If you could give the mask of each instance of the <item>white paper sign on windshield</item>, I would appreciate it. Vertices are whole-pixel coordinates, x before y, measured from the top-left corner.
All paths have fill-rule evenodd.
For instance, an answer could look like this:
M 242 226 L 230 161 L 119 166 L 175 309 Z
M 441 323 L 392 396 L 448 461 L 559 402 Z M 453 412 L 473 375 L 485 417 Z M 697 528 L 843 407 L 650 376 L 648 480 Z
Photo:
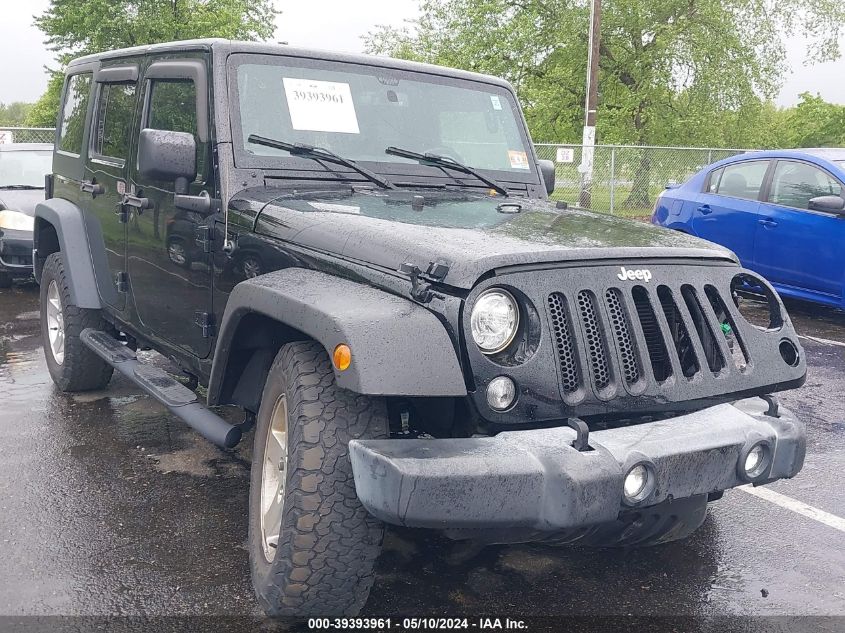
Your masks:
M 296 130 L 326 132 L 359 133 L 359 127 L 349 84 L 345 83 L 291 78 L 284 78 L 283 80 L 292 126 Z

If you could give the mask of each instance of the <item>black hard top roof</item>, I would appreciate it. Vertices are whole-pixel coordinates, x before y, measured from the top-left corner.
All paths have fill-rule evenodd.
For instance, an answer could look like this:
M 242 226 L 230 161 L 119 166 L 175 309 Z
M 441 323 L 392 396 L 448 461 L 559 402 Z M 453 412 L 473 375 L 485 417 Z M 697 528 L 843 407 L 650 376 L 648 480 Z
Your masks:
M 212 50 L 223 54 L 240 53 L 263 54 L 295 57 L 360 64 L 449 76 L 499 85 L 510 89 L 508 82 L 496 77 L 456 69 L 380 56 L 336 52 L 316 49 L 299 48 L 286 45 L 209 38 L 205 39 L 188 40 L 148 45 L 103 52 L 74 59 L 68 64 L 68 71 L 76 66 L 93 62 L 119 59 L 123 57 L 158 53 L 181 52 L 200 50 Z

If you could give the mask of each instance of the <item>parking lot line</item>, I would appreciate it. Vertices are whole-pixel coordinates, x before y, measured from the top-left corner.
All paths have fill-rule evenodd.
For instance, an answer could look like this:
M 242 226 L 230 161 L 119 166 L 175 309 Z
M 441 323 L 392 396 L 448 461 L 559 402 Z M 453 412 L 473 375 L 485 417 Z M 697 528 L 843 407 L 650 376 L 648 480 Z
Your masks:
M 845 347 L 845 343 L 838 341 L 817 337 L 802 335 L 798 335 L 798 338 L 808 340 L 822 344 L 832 345 L 836 346 Z
M 744 486 L 740 486 L 738 489 L 809 518 L 840 531 L 845 532 L 845 519 L 819 509 L 764 487 L 754 487 L 749 484 Z

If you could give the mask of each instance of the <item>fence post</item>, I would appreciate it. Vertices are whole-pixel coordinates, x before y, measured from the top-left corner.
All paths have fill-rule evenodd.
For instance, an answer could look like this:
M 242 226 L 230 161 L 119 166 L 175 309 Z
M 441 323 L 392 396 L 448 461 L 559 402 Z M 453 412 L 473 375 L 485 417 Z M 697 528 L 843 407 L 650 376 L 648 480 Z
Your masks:
M 611 146 L 610 173 L 610 214 L 615 215 L 615 168 L 616 148 Z
M 713 152 L 711 148 L 709 151 L 708 149 L 708 159 L 707 164 L 711 164 L 713 162 L 712 158 L 712 154 Z

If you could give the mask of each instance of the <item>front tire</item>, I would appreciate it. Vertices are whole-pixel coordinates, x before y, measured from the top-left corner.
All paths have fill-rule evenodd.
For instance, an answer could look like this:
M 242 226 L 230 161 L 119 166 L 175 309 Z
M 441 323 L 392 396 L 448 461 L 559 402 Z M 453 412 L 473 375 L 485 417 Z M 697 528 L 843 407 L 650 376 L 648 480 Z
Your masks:
M 13 282 L 11 275 L 4 271 L 0 271 L 0 289 L 6 289 L 11 287 Z
M 53 253 L 46 258 L 40 284 L 40 314 L 42 339 L 49 373 L 60 391 L 71 392 L 101 389 L 107 385 L 113 373 L 113 368 L 86 347 L 79 337 L 86 327 L 101 330 L 110 327 L 103 319 L 100 310 L 79 308 L 70 304 L 70 293 L 61 253 Z
M 357 499 L 347 444 L 354 438 L 383 438 L 389 435 L 385 400 L 356 394 L 338 387 L 326 350 L 316 342 L 297 342 L 282 346 L 268 374 L 256 423 L 249 506 L 249 543 L 252 580 L 260 604 L 272 616 L 347 616 L 357 614 L 366 602 L 374 577 L 373 567 L 380 551 L 384 525 L 368 513 Z

